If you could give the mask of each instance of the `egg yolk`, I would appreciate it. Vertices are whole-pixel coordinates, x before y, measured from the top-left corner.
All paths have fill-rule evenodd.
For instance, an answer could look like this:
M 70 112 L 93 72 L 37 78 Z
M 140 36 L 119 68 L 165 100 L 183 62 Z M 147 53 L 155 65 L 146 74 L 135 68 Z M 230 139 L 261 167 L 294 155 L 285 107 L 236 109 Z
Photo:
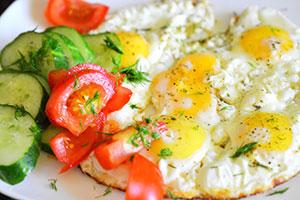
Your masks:
M 195 152 L 201 148 L 205 141 L 207 137 L 202 127 L 197 124 L 193 119 L 186 117 L 182 116 L 177 117 L 165 116 L 159 120 L 166 122 L 168 128 L 168 132 L 164 136 L 157 140 L 153 142 L 150 151 L 158 156 L 160 154 L 161 150 L 167 148 L 171 150 L 172 154 L 167 158 L 182 159 L 187 158 L 191 156 Z
M 123 48 L 123 53 L 121 62 L 121 66 L 126 67 L 130 66 L 135 64 L 140 57 L 147 57 L 149 53 L 149 46 L 146 40 L 140 35 L 136 33 L 130 32 L 119 32 L 117 34 L 121 42 L 121 44 Z
M 272 113 L 258 112 L 245 118 L 241 124 L 241 131 L 238 137 L 244 142 L 258 142 L 258 148 L 263 149 L 269 151 L 283 151 L 287 150 L 290 146 L 292 142 L 292 133 L 289 119 L 285 116 L 277 113 Z
M 166 109 L 167 113 L 184 113 L 185 115 L 194 116 L 200 111 L 210 106 L 211 102 L 210 87 L 203 81 L 206 76 L 214 71 L 214 65 L 216 64 L 216 60 L 214 56 L 206 54 L 192 54 L 178 61 L 176 65 L 168 70 L 157 75 L 154 79 L 151 86 L 152 94 L 152 99 L 154 106 L 160 110 Z
M 293 43 L 290 37 L 288 32 L 277 27 L 264 25 L 265 26 L 259 26 L 248 30 L 243 33 L 240 40 L 240 43 L 243 49 L 249 54 L 257 59 L 262 60 L 268 60 L 272 56 L 272 52 L 274 52 L 276 56 L 280 56 L 284 53 L 293 48 Z

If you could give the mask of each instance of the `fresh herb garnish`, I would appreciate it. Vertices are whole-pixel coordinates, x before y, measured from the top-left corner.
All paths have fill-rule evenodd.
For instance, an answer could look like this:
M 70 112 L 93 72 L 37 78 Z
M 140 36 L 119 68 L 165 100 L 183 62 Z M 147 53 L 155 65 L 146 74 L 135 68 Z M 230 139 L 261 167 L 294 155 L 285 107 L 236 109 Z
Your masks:
M 168 148 L 165 148 L 161 149 L 159 154 L 157 155 L 162 158 L 166 158 L 172 155 L 174 153 Z
M 86 111 L 88 107 L 89 108 L 91 113 L 95 115 L 97 114 L 96 112 L 94 103 L 98 100 L 99 100 L 100 96 L 99 92 L 97 90 L 96 92 L 92 98 L 88 98 L 88 99 L 85 104 L 85 109 Z
M 118 59 L 114 57 L 112 57 L 112 63 L 116 66 L 112 68 L 112 72 L 114 73 L 118 72 L 119 68 L 121 65 L 121 59 Z
M 52 190 L 57 191 L 58 189 L 57 188 L 57 184 L 56 186 L 57 182 L 57 179 L 48 179 L 49 182 L 50 180 L 49 186 Z
M 103 194 L 102 194 L 99 196 L 94 197 L 97 198 L 95 199 L 103 197 L 111 193 L 112 192 L 112 188 L 111 187 L 107 187 L 104 191 Z
M 149 118 L 145 118 L 145 122 L 148 124 L 152 122 L 153 121 Z
M 267 196 L 271 196 L 285 193 L 287 191 L 288 191 L 289 188 L 287 187 L 288 188 L 283 188 L 285 189 L 275 191 L 267 195 Z
M 123 52 L 120 46 L 116 45 L 113 40 L 109 37 L 107 36 L 104 40 L 104 42 L 107 48 L 109 48 L 113 50 L 118 53 L 123 54 Z
M 133 109 L 139 109 L 139 107 L 135 104 L 130 104 L 130 108 Z
M 75 75 L 75 79 L 73 87 L 74 90 L 78 89 L 79 85 L 79 80 Z
M 24 107 L 25 106 L 16 106 L 15 115 L 15 119 L 19 119 L 20 117 L 24 117 L 26 115 L 26 111 Z
M 242 155 L 247 153 L 248 152 L 249 152 L 254 149 L 257 144 L 257 142 L 251 142 L 253 143 L 249 143 L 244 145 L 237 149 L 235 153 L 230 157 L 232 158 L 236 158 Z
M 146 82 L 144 81 L 149 82 L 148 77 L 147 79 L 148 74 L 146 72 L 138 71 L 137 69 L 137 65 L 139 61 L 136 62 L 136 63 L 128 67 L 123 68 L 119 70 L 119 73 L 124 74 L 125 74 L 125 76 L 124 81 L 132 83 L 137 83 Z
M 271 168 L 267 166 L 262 164 L 256 160 L 254 160 L 253 164 L 249 167 L 261 167 L 265 169 L 270 170 Z
M 102 195 L 103 196 L 105 196 L 111 193 L 112 192 L 112 188 L 111 187 L 107 187 Z
M 176 196 L 169 190 L 167 190 L 167 193 L 168 197 L 169 197 L 173 200 L 177 200 Z
M 221 108 L 220 111 L 228 110 L 230 108 L 227 106 L 225 106 Z
M 160 138 L 160 134 L 156 133 L 158 132 L 153 132 L 151 135 L 151 137 L 155 140 Z
M 145 148 L 149 149 L 151 145 L 152 139 L 156 139 L 160 137 L 157 136 L 157 133 L 153 132 L 150 131 L 148 126 L 144 125 L 140 126 L 140 125 L 135 128 L 137 131 L 136 133 L 132 134 L 128 141 L 131 144 L 136 147 L 137 147 L 142 143 Z

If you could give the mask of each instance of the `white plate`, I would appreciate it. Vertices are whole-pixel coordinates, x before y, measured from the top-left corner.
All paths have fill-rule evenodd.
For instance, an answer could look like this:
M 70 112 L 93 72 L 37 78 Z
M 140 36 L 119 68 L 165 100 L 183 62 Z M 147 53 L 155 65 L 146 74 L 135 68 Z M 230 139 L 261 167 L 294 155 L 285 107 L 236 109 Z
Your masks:
M 58 171 L 61 165 L 54 159 L 42 153 L 35 170 L 21 183 L 15 186 L 8 185 L 0 181 L 0 192 L 17 199 L 44 200 L 69 200 L 110 199 L 110 200 L 123 199 L 124 197 L 123 193 L 118 191 L 113 191 L 113 193 L 104 197 L 95 198 L 102 194 L 106 187 L 98 184 L 90 178 L 82 174 L 78 169 L 74 169 L 69 172 L 62 175 L 58 175 Z M 0 18 L 0 49 L 13 39 L 20 33 L 37 28 L 41 30 L 48 26 L 44 18 L 43 11 L 47 0 L 18 0 L 13 3 Z M 300 11 L 300 1 L 296 0 L 250 0 L 246 1 L 228 0 L 210 0 L 212 5 L 217 19 L 223 23 L 222 27 L 226 27 L 229 19 L 233 12 L 239 12 L 247 6 L 256 4 L 262 7 L 273 7 L 280 10 L 288 16 L 288 17 L 300 27 L 299 9 Z M 249 198 L 249 200 L 267 199 L 274 200 L 295 200 L 299 199 L 298 195 L 299 193 L 298 188 L 300 184 L 300 175 L 287 183 L 275 189 L 289 187 L 289 189 L 285 194 L 270 197 L 266 197 L 266 194 L 261 194 L 257 196 Z M 128 5 L 147 2 L 151 0 L 98 0 L 98 2 L 102 2 L 110 6 L 114 10 Z M 57 179 L 57 192 L 50 189 L 48 179 Z

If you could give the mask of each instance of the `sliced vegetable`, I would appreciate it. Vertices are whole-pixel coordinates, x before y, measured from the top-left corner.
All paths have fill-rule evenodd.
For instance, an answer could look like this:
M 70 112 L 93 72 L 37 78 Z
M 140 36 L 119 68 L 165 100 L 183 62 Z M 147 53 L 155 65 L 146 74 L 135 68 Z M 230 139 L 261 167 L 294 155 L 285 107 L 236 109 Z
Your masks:
M 54 38 L 49 36 L 49 34 L 42 34 L 31 31 L 32 32 L 27 32 L 20 35 L 12 42 L 3 49 L 1 53 L 1 64 L 4 69 L 13 69 L 18 70 L 24 72 L 32 72 L 37 73 L 47 78 L 49 71 L 57 69 L 69 68 L 68 58 L 65 56 L 61 42 Z
M 38 80 L 29 74 L 20 73 L 10 71 L 12 72 L 0 72 L 0 104 L 7 104 L 20 106 L 24 106 L 26 111 L 27 111 L 35 118 L 40 114 L 38 113 L 43 113 L 44 106 L 45 100 L 44 100 L 47 96 Z
M 97 115 L 106 104 L 115 92 L 115 83 L 110 79 L 110 75 L 103 69 L 101 71 L 89 70 L 83 70 L 73 75 L 71 70 L 70 75 L 63 83 L 56 86 L 52 91 L 46 107 L 46 113 L 50 120 L 56 125 L 66 128 L 72 133 L 77 136 L 81 134 L 95 120 Z
M 57 33 L 63 35 L 72 41 L 72 42 L 75 46 L 80 52 L 80 53 L 83 57 L 86 63 L 92 62 L 94 58 L 93 52 L 92 51 L 87 44 L 80 34 L 74 29 L 62 26 L 58 26 L 60 27 L 55 27 L 47 29 L 48 31 Z M 71 67 L 73 67 L 72 65 Z
M 153 163 L 146 158 L 138 154 L 136 154 L 133 159 L 130 169 L 128 181 L 128 185 L 126 191 L 126 195 L 125 200 L 163 200 L 164 190 L 164 185 L 162 176 L 160 171 L 158 167 Z
M 87 157 L 92 150 L 95 144 L 100 141 L 104 140 L 104 135 L 98 133 L 102 129 L 105 119 L 105 115 L 99 114 L 97 119 L 96 126 L 90 127 L 83 133 L 77 137 L 68 131 L 63 131 L 58 134 L 50 140 L 50 145 L 52 150 L 59 161 L 66 165 L 59 171 L 62 173 L 73 167 L 77 166 L 83 160 Z
M 37 33 L 33 31 L 29 31 L 21 34 L 14 40 L 7 45 L 6 46 L 1 52 L 0 59 L 2 68 L 5 69 L 14 69 L 21 70 L 28 66 L 22 66 L 21 63 L 22 59 L 25 63 L 30 63 L 30 61 L 35 55 L 38 50 L 42 47 L 43 39 L 43 35 L 39 33 Z M 32 66 L 32 69 L 25 69 L 28 71 L 38 71 L 37 66 Z
M 0 128 L 1 132 L 0 137 L 0 179 L 8 183 L 13 185 L 18 183 L 22 181 L 31 170 L 35 167 L 37 160 L 39 156 L 39 146 L 40 130 L 34 120 L 28 112 L 24 111 L 20 114 L 16 107 L 5 105 L 0 105 Z
M 50 88 L 47 80 L 43 77 L 39 75 L 34 73 L 30 73 L 30 75 L 34 76 L 39 82 L 42 86 L 48 95 L 50 94 Z
M 165 124 L 160 122 L 156 122 L 153 124 L 145 125 L 141 125 L 136 128 L 131 127 L 112 136 L 112 140 L 106 143 L 100 145 L 96 148 L 94 152 L 97 159 L 103 168 L 108 170 L 113 169 L 117 167 L 124 162 L 130 159 L 131 156 L 140 151 L 145 147 L 148 148 L 152 141 L 159 138 L 159 136 L 162 132 L 166 130 Z
M 88 44 L 89 46 L 93 51 L 95 55 L 94 62 L 95 63 L 108 70 L 111 71 L 113 67 L 117 63 L 121 64 L 122 48 L 121 43 L 118 37 L 115 33 L 109 32 L 103 32 L 105 33 L 101 33 L 93 35 L 85 35 L 84 38 Z
M 47 7 L 45 11 L 45 15 L 48 21 L 54 25 L 63 25 L 71 27 L 76 29 L 82 33 L 86 33 L 95 28 L 99 26 L 104 20 L 107 13 L 109 9 L 106 5 L 100 4 L 93 4 L 85 2 L 81 0 L 49 0 Z
M 53 38 L 57 40 L 61 46 L 70 66 L 74 66 L 81 63 L 84 63 L 85 61 L 83 57 L 80 52 L 80 51 L 70 39 L 64 35 L 51 31 L 53 29 L 48 29 L 50 30 L 46 30 L 44 34 L 48 35 L 48 36 Z
M 105 107 L 103 108 L 103 112 L 107 114 L 112 112 L 120 110 L 125 105 L 128 103 L 132 95 L 132 91 L 129 89 L 121 86 L 117 86 L 115 90 L 115 94 L 112 97 L 107 103 Z
M 48 153 L 53 154 L 53 153 L 50 146 L 50 140 L 54 137 L 59 133 L 60 133 L 65 129 L 58 127 L 57 127 L 53 125 L 49 125 L 46 129 L 47 130 L 43 131 L 41 139 L 41 146 L 42 150 Z

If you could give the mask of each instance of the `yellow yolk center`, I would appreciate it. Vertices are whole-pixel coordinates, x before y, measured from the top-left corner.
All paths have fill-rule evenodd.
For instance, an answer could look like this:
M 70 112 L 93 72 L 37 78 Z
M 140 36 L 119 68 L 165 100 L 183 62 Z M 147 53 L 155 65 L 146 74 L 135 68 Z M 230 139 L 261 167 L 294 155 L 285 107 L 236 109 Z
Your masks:
M 285 116 L 280 114 L 274 113 L 270 113 L 258 112 L 254 114 L 245 118 L 241 124 L 241 131 L 239 137 L 244 143 L 253 142 L 258 142 L 258 148 L 263 149 L 269 151 L 283 151 L 287 150 L 290 146 L 292 142 L 292 133 L 289 119 Z
M 155 154 L 159 155 L 162 149 L 166 149 L 167 148 L 171 150 L 172 154 L 169 158 L 180 159 L 188 158 L 194 153 L 201 148 L 205 141 L 207 136 L 204 131 L 194 120 L 190 118 L 186 118 L 182 116 L 177 118 L 166 116 L 159 120 L 166 122 L 168 129 L 168 133 L 159 139 L 153 142 L 150 151 Z
M 121 62 L 121 66 L 123 67 L 127 67 L 135 64 L 140 57 L 147 57 L 149 53 L 149 46 L 146 40 L 140 35 L 136 33 L 130 32 L 119 32 L 117 34 L 121 42 L 123 49 L 123 53 Z
M 259 26 L 246 31 L 242 35 L 240 41 L 241 46 L 246 52 L 252 56 L 257 59 L 267 60 L 271 58 L 273 52 L 275 52 L 275 55 L 280 56 L 288 51 L 293 47 L 293 43 L 290 37 L 288 32 L 279 28 L 271 26 L 265 26 Z
M 204 81 L 206 76 L 214 71 L 213 67 L 215 66 L 216 62 L 215 57 L 207 54 L 192 54 L 178 61 L 176 65 L 168 70 L 157 75 L 154 79 L 151 87 L 152 91 L 152 100 L 154 105 L 157 109 L 161 111 L 166 109 L 167 113 L 184 113 L 185 115 L 194 116 L 200 111 L 210 106 L 211 102 L 210 88 Z

